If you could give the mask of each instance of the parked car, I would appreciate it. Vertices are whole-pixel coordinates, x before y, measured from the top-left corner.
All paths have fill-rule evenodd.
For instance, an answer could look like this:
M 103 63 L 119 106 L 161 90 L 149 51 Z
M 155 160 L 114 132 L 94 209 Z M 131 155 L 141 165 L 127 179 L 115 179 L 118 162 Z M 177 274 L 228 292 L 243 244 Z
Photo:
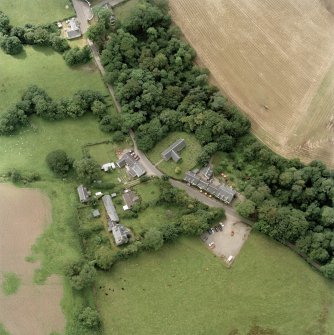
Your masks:
M 224 224 L 220 222 L 221 223 L 219 223 L 223 231 L 224 227 Z
M 211 232 L 214 233 L 215 232 L 214 228 L 211 228 Z
M 207 230 L 208 234 L 210 234 L 211 236 L 212 232 L 211 229 L 209 229 Z
M 219 230 L 218 226 L 215 226 L 214 229 L 217 233 Z
M 209 243 L 209 246 L 212 250 L 215 246 L 215 243 L 214 242 L 210 242 L 212 243 Z
M 218 228 L 220 231 L 223 231 L 223 229 L 221 225 L 219 225 Z

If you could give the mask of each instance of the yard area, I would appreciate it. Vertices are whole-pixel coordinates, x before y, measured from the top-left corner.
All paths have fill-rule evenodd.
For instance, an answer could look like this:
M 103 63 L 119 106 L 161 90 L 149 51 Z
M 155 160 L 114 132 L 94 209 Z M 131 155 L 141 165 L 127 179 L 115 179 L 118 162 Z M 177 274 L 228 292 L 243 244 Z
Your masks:
M 99 273 L 97 288 L 97 302 L 102 315 L 106 335 L 119 335 L 135 333 L 139 335 L 159 334 L 163 328 L 165 334 L 225 334 L 246 334 L 254 324 L 276 330 L 282 335 L 329 334 L 334 326 L 334 284 L 324 279 L 289 249 L 257 233 L 253 233 L 246 243 L 233 267 L 228 269 L 204 247 L 198 239 L 182 239 L 178 242 L 164 247 L 159 252 L 143 254 L 116 265 L 110 273 Z M 265 334 L 277 334 L 272 331 Z
M 168 175 L 178 179 L 183 179 L 185 172 L 194 168 L 197 164 L 196 160 L 201 151 L 201 146 L 194 136 L 190 134 L 183 132 L 172 132 L 165 138 L 158 143 L 152 150 L 147 153 L 148 158 L 163 172 Z M 178 153 L 182 159 L 176 164 L 171 158 L 169 161 L 164 161 L 161 156 L 161 153 L 177 140 L 181 138 L 185 140 L 187 146 Z M 180 173 L 176 173 L 175 169 L 178 167 L 180 169 Z
M 11 24 L 14 25 L 22 26 L 27 23 L 38 24 L 42 24 L 54 22 L 70 16 L 74 15 L 74 10 L 70 0 L 1 0 L 1 5 L 0 10 L 9 16 L 11 21 Z
M 49 95 L 53 98 L 70 97 L 77 91 L 81 89 L 88 89 L 97 90 L 108 96 L 108 92 L 94 63 L 90 63 L 86 65 L 73 68 L 68 67 L 60 54 L 55 52 L 51 48 L 35 47 L 27 46 L 22 53 L 15 57 L 8 55 L 1 51 L 0 54 L 0 76 L 1 80 L 0 87 L 0 98 L 1 104 L 0 109 L 0 113 L 6 110 L 11 104 L 16 103 L 28 86 L 34 84 L 46 90 Z

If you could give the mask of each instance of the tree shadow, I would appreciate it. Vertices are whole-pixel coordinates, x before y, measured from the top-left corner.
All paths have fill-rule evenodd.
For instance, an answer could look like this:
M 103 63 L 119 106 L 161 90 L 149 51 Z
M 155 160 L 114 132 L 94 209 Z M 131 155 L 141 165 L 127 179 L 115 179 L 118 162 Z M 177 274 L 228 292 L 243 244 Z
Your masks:
M 12 57 L 19 60 L 23 60 L 27 58 L 27 54 L 25 49 L 23 47 L 23 49 L 20 53 L 16 55 L 12 55 Z
M 55 54 L 56 53 L 51 47 L 47 46 L 42 46 L 32 45 L 32 47 L 34 51 L 43 53 L 46 56 L 51 56 Z

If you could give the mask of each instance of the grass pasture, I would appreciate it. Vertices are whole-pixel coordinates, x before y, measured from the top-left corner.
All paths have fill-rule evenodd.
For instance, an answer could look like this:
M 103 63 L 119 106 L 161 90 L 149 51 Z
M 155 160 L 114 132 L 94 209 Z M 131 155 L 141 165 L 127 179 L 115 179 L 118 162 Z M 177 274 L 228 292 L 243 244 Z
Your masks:
M 36 24 L 43 24 L 57 21 L 70 16 L 74 15 L 74 10 L 72 5 L 69 0 L 1 0 L 0 5 L 0 10 L 7 14 L 9 16 L 12 25 L 22 26 L 27 23 Z
M 163 172 L 167 174 L 172 177 L 182 179 L 185 172 L 195 167 L 197 163 L 196 160 L 201 151 L 201 146 L 194 136 L 190 134 L 183 132 L 174 132 L 167 135 L 163 140 L 159 141 L 153 149 L 149 152 L 147 154 L 152 163 L 157 164 L 157 167 Z M 185 139 L 186 146 L 179 154 L 182 159 L 180 162 L 176 163 L 171 159 L 167 162 L 162 159 L 161 153 L 177 140 L 181 138 Z M 178 174 L 174 172 L 176 167 L 178 167 L 181 169 L 181 173 Z
M 253 1 L 245 0 L 218 1 L 204 0 L 170 0 L 171 12 L 173 18 L 197 53 L 199 62 L 210 70 L 214 83 L 218 85 L 233 102 L 250 117 L 254 133 L 271 148 L 284 156 L 291 157 L 297 156 L 306 161 L 321 159 L 330 166 L 334 167 L 333 134 L 333 113 L 332 109 L 334 85 L 333 75 L 334 57 L 334 41 L 332 37 L 334 26 L 334 16 L 327 8 L 332 1 L 312 0 L 257 0 Z
M 116 265 L 111 273 L 99 273 L 97 288 L 97 302 L 102 315 L 106 335 L 141 334 L 182 334 L 244 335 L 256 324 L 263 328 L 275 329 L 281 335 L 330 334 L 334 326 L 334 304 L 333 284 L 324 279 L 290 250 L 258 234 L 252 234 L 232 268 L 228 269 L 204 247 L 198 239 L 181 239 L 178 243 L 164 246 L 162 250 L 155 253 L 143 254 Z M 278 334 L 272 332 L 262 334 Z
M 6 110 L 11 104 L 16 103 L 28 86 L 35 84 L 46 90 L 49 95 L 53 98 L 67 97 L 71 96 L 80 89 L 90 89 L 97 90 L 107 95 L 107 90 L 102 81 L 99 73 L 93 63 L 75 68 L 71 68 L 66 65 L 61 55 L 49 48 L 33 47 L 28 46 L 24 48 L 24 52 L 19 55 L 14 57 L 6 54 L 0 51 L 0 79 L 0 98 L 1 104 L 0 109 L 0 113 Z

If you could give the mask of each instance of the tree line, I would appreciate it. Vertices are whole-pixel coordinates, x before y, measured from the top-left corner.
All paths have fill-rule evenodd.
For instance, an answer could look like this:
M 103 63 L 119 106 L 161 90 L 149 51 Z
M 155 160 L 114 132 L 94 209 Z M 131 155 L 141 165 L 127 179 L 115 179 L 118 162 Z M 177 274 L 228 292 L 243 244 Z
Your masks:
M 32 85 L 24 92 L 19 102 L 12 106 L 4 113 L 0 117 L 0 135 L 9 135 L 14 133 L 21 128 L 29 124 L 29 116 L 36 115 L 47 120 L 60 120 L 68 118 L 77 118 L 89 113 L 97 116 L 100 122 L 101 130 L 105 130 L 105 124 L 107 119 L 109 126 L 111 121 L 108 110 L 108 106 L 103 95 L 99 92 L 91 90 L 80 90 L 74 94 L 72 98 L 62 98 L 56 101 L 55 101 L 48 95 L 46 91 L 34 85 Z

